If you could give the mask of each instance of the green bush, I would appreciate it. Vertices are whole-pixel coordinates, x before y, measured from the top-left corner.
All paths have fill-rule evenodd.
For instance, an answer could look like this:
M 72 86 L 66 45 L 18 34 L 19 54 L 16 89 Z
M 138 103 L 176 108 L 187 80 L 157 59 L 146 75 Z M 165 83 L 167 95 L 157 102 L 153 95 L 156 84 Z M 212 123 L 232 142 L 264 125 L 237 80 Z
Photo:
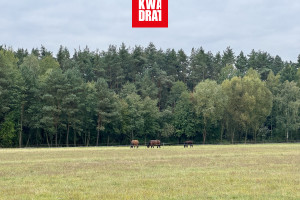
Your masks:
M 0 126 L 0 147 L 11 147 L 13 143 L 15 136 L 15 130 L 13 121 L 7 120 L 5 120 Z

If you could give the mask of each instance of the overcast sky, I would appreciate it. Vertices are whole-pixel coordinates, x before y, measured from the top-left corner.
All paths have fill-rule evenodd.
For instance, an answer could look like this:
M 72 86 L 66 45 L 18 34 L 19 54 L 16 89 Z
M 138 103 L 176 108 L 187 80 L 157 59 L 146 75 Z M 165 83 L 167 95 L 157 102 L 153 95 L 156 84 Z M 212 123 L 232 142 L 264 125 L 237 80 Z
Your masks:
M 56 54 L 60 45 L 68 47 L 71 51 L 75 48 L 89 46 L 91 50 L 106 50 L 110 44 L 120 45 L 123 41 L 127 46 L 141 45 L 145 47 L 151 42 L 164 50 L 168 48 L 182 49 L 189 55 L 192 48 L 198 48 L 202 46 L 206 51 L 221 52 L 229 45 L 237 55 L 241 50 L 248 55 L 252 49 L 266 51 L 274 56 L 279 55 L 285 60 L 296 61 L 300 51 L 300 0 L 169 0 L 169 28 L 141 28 L 133 29 L 131 22 L 131 0 L 4 0 L 0 0 L 0 44 L 5 44 L 16 49 L 20 47 L 31 49 L 42 45 Z

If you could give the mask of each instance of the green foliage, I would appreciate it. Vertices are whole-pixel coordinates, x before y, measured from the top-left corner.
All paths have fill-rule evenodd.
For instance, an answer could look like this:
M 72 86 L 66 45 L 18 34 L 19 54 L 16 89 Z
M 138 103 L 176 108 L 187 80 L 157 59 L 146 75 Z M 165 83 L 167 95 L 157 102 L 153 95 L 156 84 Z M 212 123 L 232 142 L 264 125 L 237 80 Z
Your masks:
M 247 58 L 242 51 L 241 51 L 239 55 L 237 57 L 236 61 L 236 65 L 235 65 L 238 70 L 239 70 L 239 74 L 243 76 L 246 72 L 248 67 L 248 62 Z
M 244 121 L 250 120 L 249 121 L 245 123 L 250 125 L 247 126 L 253 130 L 254 140 L 256 140 L 256 137 L 257 131 L 261 125 L 265 122 L 266 118 L 270 114 L 272 107 L 272 94 L 268 88 L 266 87 L 265 83 L 260 80 L 257 72 L 251 69 L 247 72 L 247 73 L 245 77 L 243 79 L 243 83 L 246 91 L 245 98 L 245 104 L 248 105 L 248 112 L 249 116 L 247 117 L 249 118 Z
M 28 54 L 29 54 L 27 49 L 24 50 L 23 47 L 22 49 L 18 49 L 15 53 L 15 56 L 18 60 L 17 65 L 20 66 L 23 62 L 24 58 L 28 56 Z
M 183 92 L 187 92 L 187 88 L 186 83 L 185 85 L 182 81 L 178 81 L 174 83 L 171 89 L 169 99 L 169 103 L 170 101 L 169 105 L 170 105 L 174 108 L 176 104 L 180 98 L 180 97 Z
M 158 95 L 158 89 L 155 84 L 151 79 L 149 75 L 150 74 L 146 72 L 144 76 L 142 77 L 136 77 L 137 80 L 136 84 L 138 88 L 138 93 L 142 96 L 140 97 L 145 98 L 147 96 L 148 96 L 152 99 L 156 99 Z
M 195 136 L 196 132 L 197 119 L 193 103 L 192 104 L 192 100 L 191 93 L 190 95 L 187 91 L 182 93 L 175 107 L 174 114 L 174 118 L 175 136 L 179 138 L 182 137 L 191 137 Z
M 223 115 L 223 113 L 227 105 L 227 97 L 225 93 L 223 91 L 221 86 L 219 85 L 214 81 L 208 80 L 203 81 L 205 82 L 201 82 L 196 86 L 194 94 L 194 98 L 196 114 L 198 118 L 201 122 L 203 129 L 202 133 L 203 137 L 203 143 L 205 143 L 207 134 L 207 129 L 217 124 L 218 121 L 222 119 Z
M 110 90 L 106 81 L 102 78 L 98 79 L 95 85 L 96 91 L 96 110 L 95 108 L 97 115 L 97 140 L 96 145 L 98 146 L 100 134 L 100 131 L 104 131 L 107 125 L 112 122 L 112 121 L 117 115 L 117 106 L 118 106 L 116 97 L 113 91 Z
M 237 76 L 239 72 L 232 66 L 234 65 L 228 65 L 226 66 L 221 69 L 218 82 L 221 83 L 225 80 L 229 79 L 229 80 L 235 76 Z
M 46 56 L 41 60 L 40 61 L 40 74 L 43 74 L 47 72 L 48 70 L 53 69 L 58 69 L 59 67 L 59 63 L 51 56 Z
M 296 81 L 298 88 L 300 85 L 300 68 L 298 68 L 295 79 L 295 83 Z
M 291 131 L 297 131 L 300 127 L 300 119 L 299 115 L 300 103 L 300 88 L 293 82 L 285 81 L 282 86 L 281 90 L 280 91 L 275 97 L 275 107 L 277 112 L 276 115 L 276 119 L 277 129 L 280 129 L 284 134 L 285 135 L 281 134 L 279 135 L 287 141 L 289 141 Z
M 159 115 L 159 111 L 157 105 L 157 100 L 152 100 L 151 98 L 147 97 L 142 101 L 142 106 L 140 111 L 142 112 L 143 124 L 143 135 L 149 136 L 154 138 L 158 138 L 159 134 L 158 136 L 159 125 L 158 123 Z
M 70 54 L 67 48 L 62 46 L 61 45 L 57 54 L 57 60 L 59 64 L 61 69 L 65 71 L 66 70 L 70 68 Z
M 28 56 L 24 58 L 23 62 L 20 66 L 21 70 L 23 68 L 27 68 L 32 71 L 37 75 L 40 75 L 41 73 L 41 68 L 39 62 L 38 57 L 34 56 L 36 55 L 31 54 L 29 55 Z
M 182 49 L 180 49 L 177 54 L 177 63 L 178 61 L 177 65 L 178 64 L 176 68 L 177 74 L 177 79 L 175 79 L 183 82 L 186 83 L 187 79 L 187 75 L 188 69 L 189 60 L 188 57 Z
M 7 117 L 3 123 L 1 124 L 0 125 L 0 147 L 12 147 L 16 138 L 16 134 L 15 127 L 13 120 Z
M 122 64 L 119 56 L 118 57 L 118 52 L 116 46 L 110 45 L 107 51 L 103 53 L 104 58 L 104 69 L 106 73 L 105 75 L 106 77 L 105 78 L 108 83 L 109 88 L 114 89 L 118 91 L 120 90 L 122 85 L 124 82 L 124 76 L 122 66 L 121 64 L 125 65 L 124 59 L 123 62 Z
M 20 108 L 21 101 L 24 96 L 23 92 L 24 90 L 23 84 L 24 86 L 23 78 L 17 66 L 18 59 L 17 59 L 14 54 L 11 50 L 7 50 L 3 49 L 5 50 L 0 50 L 0 123 L 4 120 L 5 116 L 8 112 L 13 112 L 17 109 L 21 109 Z
M 256 132 L 260 126 L 265 121 L 267 116 L 270 114 L 272 106 L 272 94 L 269 89 L 265 85 L 265 83 L 261 81 L 257 72 L 252 69 L 250 69 L 244 78 L 235 77 L 229 81 L 230 80 L 225 80 L 222 84 L 222 86 L 229 99 L 229 103 L 227 107 L 226 112 L 228 112 L 231 126 L 236 130 L 240 129 L 245 132 L 245 143 L 247 139 L 247 134 L 250 129 L 253 131 L 253 138 L 256 139 Z M 231 133 L 231 138 L 233 143 L 234 135 L 234 129 Z
M 296 78 L 297 80 L 297 70 L 295 66 L 293 65 L 289 65 L 285 66 L 281 71 L 280 74 L 280 78 L 282 83 L 286 81 L 286 80 L 290 82 L 295 80 Z
M 30 55 L 26 49 L 13 50 L 4 46 L 0 46 L 0 123 L 8 129 L 14 124 L 14 132 L 18 137 L 7 137 L 6 146 L 54 146 L 114 144 L 128 144 L 131 139 L 160 139 L 168 142 L 181 141 L 185 139 L 202 140 L 210 143 L 223 142 L 240 142 L 244 139 L 252 142 L 271 141 L 296 141 L 300 139 L 299 133 L 298 92 L 300 83 L 299 58 L 297 63 L 285 62 L 278 56 L 273 57 L 267 52 L 253 50 L 248 56 L 242 52 L 237 56 L 230 47 L 215 54 L 202 48 L 193 48 L 189 56 L 182 50 L 169 49 L 165 50 L 159 49 L 151 42 L 146 48 L 140 46 L 128 47 L 123 43 L 119 47 L 112 45 L 105 51 L 92 51 L 87 47 L 75 51 L 72 56 L 66 47 L 60 46 L 56 57 L 44 47 L 31 49 Z M 14 117 L 8 117 L 12 112 Z
M 209 58 L 209 57 L 207 53 L 206 54 L 204 50 L 202 47 L 199 49 L 195 49 L 193 48 L 191 53 L 190 60 L 190 74 L 189 78 L 188 83 L 190 89 L 194 89 L 194 88 L 200 81 L 204 81 L 205 79 L 209 78 L 209 72 L 210 68 L 209 63 L 210 65 Z
M 228 46 L 224 52 L 223 51 L 222 62 L 222 66 L 224 67 L 228 65 L 233 65 L 235 62 L 235 56 L 233 50 L 229 47 Z
M 249 67 L 255 69 L 253 70 L 257 70 L 260 75 L 262 80 L 266 80 L 267 77 L 271 69 L 274 72 L 278 72 L 278 69 L 276 65 L 273 65 L 274 61 L 274 58 L 272 57 L 266 52 L 259 51 L 257 52 L 253 50 L 252 50 L 249 56 L 248 61 L 248 65 Z M 275 66 L 275 68 L 271 68 Z
M 273 62 L 271 70 L 277 75 L 280 71 L 280 70 L 284 68 L 284 63 L 281 58 L 277 55 L 274 59 L 274 62 Z
M 267 79 L 266 84 L 266 85 L 270 91 L 271 91 L 273 95 L 277 95 L 277 94 L 280 90 L 281 85 L 280 80 L 280 75 L 278 74 L 275 76 L 273 72 L 274 71 L 270 71 L 270 72 Z
M 127 110 L 122 112 L 124 112 L 128 115 L 126 116 L 124 116 L 126 120 L 126 122 L 124 123 L 128 124 L 128 131 L 130 131 L 126 134 L 128 135 L 130 139 L 134 139 L 136 135 L 137 136 L 141 136 L 143 132 L 144 128 L 144 122 L 142 110 L 142 105 L 143 107 L 142 101 L 140 96 L 135 93 L 131 93 L 133 94 L 128 94 L 125 99 L 126 104 L 124 106 L 126 109 Z
M 69 143 L 69 131 L 71 126 L 73 130 L 74 140 L 73 138 L 74 146 L 76 146 L 76 134 L 80 134 L 82 130 L 80 127 L 81 127 L 82 120 L 83 118 L 78 116 L 80 116 L 80 111 L 84 105 L 83 99 L 82 94 L 83 96 L 83 87 L 84 87 L 82 78 L 81 77 L 77 70 L 72 69 L 68 69 L 65 74 L 66 78 L 66 82 L 64 88 L 64 97 L 61 102 L 62 106 L 62 112 L 65 113 L 66 117 L 67 131 L 66 144 L 68 147 Z
M 66 97 L 66 84 L 67 80 L 65 74 L 63 74 L 61 69 L 57 68 L 50 70 L 46 71 L 48 72 L 41 78 L 41 90 L 42 108 L 41 112 L 42 118 L 39 120 L 44 128 L 46 136 L 47 144 L 51 145 L 55 135 L 55 145 L 58 146 L 58 128 L 63 125 L 61 117 L 63 107 L 62 103 Z M 48 137 L 49 134 L 49 139 Z
M 127 95 L 137 93 L 136 87 L 135 84 L 127 82 L 128 83 L 124 84 L 119 96 L 122 98 L 126 98 Z

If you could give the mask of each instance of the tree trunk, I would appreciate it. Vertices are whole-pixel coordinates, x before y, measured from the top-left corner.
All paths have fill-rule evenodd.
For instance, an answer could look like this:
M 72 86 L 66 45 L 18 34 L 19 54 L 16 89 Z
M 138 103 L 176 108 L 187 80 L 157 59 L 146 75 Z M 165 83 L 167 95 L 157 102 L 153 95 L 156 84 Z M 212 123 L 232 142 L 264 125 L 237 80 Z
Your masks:
M 32 133 L 29 133 L 29 135 L 26 145 L 27 148 L 30 140 L 31 134 Z
M 206 136 L 206 120 L 205 116 L 203 120 L 204 122 L 203 135 L 203 144 L 205 144 Z
M 288 130 L 288 111 L 286 111 L 286 120 L 287 118 L 286 127 L 286 142 L 288 142 L 289 135 Z
M 60 131 L 59 137 L 58 146 L 61 146 L 62 134 Z
M 220 138 L 222 144 L 223 134 L 224 130 L 224 126 L 222 122 L 221 125 L 221 129 Z
M 205 144 L 206 138 L 206 128 L 204 128 L 203 131 L 203 144 Z
M 66 146 L 69 147 L 69 131 L 70 127 L 69 122 L 67 126 L 67 131 L 66 142 Z
M 55 145 L 57 148 L 58 144 L 58 128 L 56 124 L 55 129 L 56 129 L 55 138 Z
M 38 138 L 37 140 L 38 134 L 38 128 L 36 128 L 36 146 L 38 146 Z
M 99 142 L 100 131 L 101 125 L 101 117 L 99 112 L 98 116 L 97 125 L 97 133 L 96 146 L 98 146 Z
M 235 128 L 234 128 L 231 135 L 231 139 L 232 145 L 234 142 L 234 138 L 235 132 Z
M 74 147 L 76 147 L 76 133 L 75 129 L 76 131 L 75 125 L 74 123 L 74 130 L 73 128 L 74 132 Z
M 23 147 L 22 146 L 22 138 L 23 124 L 23 119 L 24 107 L 24 103 L 22 103 L 21 108 L 21 112 L 20 125 L 19 140 L 19 148 Z
M 90 136 L 90 130 L 88 133 L 87 144 L 87 146 L 89 146 Z
M 109 136 L 108 134 L 107 142 L 107 146 L 109 146 Z
M 47 132 L 45 132 L 47 144 L 48 144 L 48 147 L 50 147 L 49 140 L 48 141 L 48 136 Z
M 246 129 L 245 136 L 245 145 L 247 142 L 247 135 L 248 129 Z
M 55 145 L 57 148 L 58 144 L 58 128 L 59 118 L 59 114 L 58 114 L 56 119 L 55 126 Z M 58 111 L 59 109 L 60 111 L 60 104 L 61 103 L 57 102 L 57 107 L 56 105 Z
M 101 130 L 97 129 L 97 135 L 96 146 L 98 146 L 99 138 L 99 131 Z
M 272 116 L 271 114 L 271 134 L 270 137 L 272 141 L 273 128 L 272 117 Z

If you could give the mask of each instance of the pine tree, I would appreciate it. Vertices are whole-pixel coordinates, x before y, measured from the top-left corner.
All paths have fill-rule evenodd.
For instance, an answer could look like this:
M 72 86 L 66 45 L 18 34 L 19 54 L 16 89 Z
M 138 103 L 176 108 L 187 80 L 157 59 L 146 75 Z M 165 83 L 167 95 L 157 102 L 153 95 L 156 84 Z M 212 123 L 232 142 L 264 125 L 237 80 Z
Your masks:
M 235 65 L 238 70 L 239 70 L 239 74 L 243 76 L 244 76 L 248 68 L 248 62 L 247 58 L 242 51 L 241 51 L 239 55 L 237 57 Z
M 44 130 L 46 141 L 48 146 L 52 146 L 52 143 L 54 139 L 55 146 L 58 146 L 58 130 L 60 126 L 62 126 L 63 120 L 62 122 L 62 118 L 63 100 L 65 99 L 66 89 L 66 78 L 61 69 L 54 69 L 49 71 L 42 77 L 41 81 L 41 96 L 43 105 L 42 110 L 42 117 L 40 120 L 41 125 Z
M 234 65 L 235 61 L 235 56 L 233 50 L 229 47 L 227 47 L 225 51 L 223 51 L 222 59 L 222 63 L 223 67 L 227 66 L 228 65 Z
M 95 85 L 96 91 L 96 99 L 97 103 L 96 104 L 97 124 L 97 131 L 96 146 L 98 146 L 101 139 L 100 136 L 100 131 L 104 131 L 107 124 L 109 124 L 114 117 L 118 114 L 117 111 L 117 100 L 115 94 L 114 96 L 114 92 L 109 89 L 107 84 L 105 80 L 103 78 L 99 78 L 101 79 L 98 79 Z
M 174 111 L 174 119 L 173 123 L 174 125 L 176 138 L 177 136 L 179 140 L 179 142 L 181 137 L 190 137 L 188 138 L 195 136 L 196 132 L 197 124 L 197 119 L 193 103 L 192 102 L 192 98 L 190 94 L 186 91 L 184 92 L 183 92 L 179 98 L 179 100 L 176 105 Z
M 74 146 L 76 146 L 77 139 L 75 136 L 81 132 L 81 126 L 82 118 L 80 114 L 80 110 L 83 105 L 82 99 L 83 91 L 83 81 L 80 75 L 77 70 L 73 69 L 69 69 L 71 70 L 67 70 L 65 74 L 66 78 L 66 82 L 65 89 L 64 98 L 62 101 L 62 111 L 66 116 L 67 133 L 66 136 L 66 145 L 69 146 L 69 137 L 70 129 L 72 126 L 74 139 L 73 138 Z
M 61 45 L 58 52 L 56 56 L 61 69 L 64 71 L 65 71 L 71 67 L 70 64 L 70 54 L 67 48 L 62 46 L 63 45 Z

